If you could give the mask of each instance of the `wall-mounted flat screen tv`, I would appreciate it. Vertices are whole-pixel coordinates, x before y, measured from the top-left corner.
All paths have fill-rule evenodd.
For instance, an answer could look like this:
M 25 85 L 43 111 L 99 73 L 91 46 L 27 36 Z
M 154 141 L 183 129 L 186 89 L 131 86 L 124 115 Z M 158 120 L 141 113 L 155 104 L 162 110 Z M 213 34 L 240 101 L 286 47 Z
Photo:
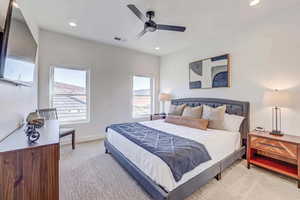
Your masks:
M 1 48 L 0 61 L 0 80 L 2 80 L 18 84 L 24 85 L 31 86 L 34 80 L 34 75 L 36 59 L 37 48 L 37 44 L 21 11 L 19 7 L 13 6 L 12 1 L 9 6 L 4 29 Z

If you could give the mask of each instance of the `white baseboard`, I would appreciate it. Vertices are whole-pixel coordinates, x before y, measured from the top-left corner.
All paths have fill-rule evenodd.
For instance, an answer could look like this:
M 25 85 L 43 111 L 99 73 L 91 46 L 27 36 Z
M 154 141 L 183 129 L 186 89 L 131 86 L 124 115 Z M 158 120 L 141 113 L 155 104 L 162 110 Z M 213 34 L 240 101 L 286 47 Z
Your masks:
M 99 140 L 104 140 L 105 138 L 105 136 L 100 135 L 98 136 L 95 135 L 91 136 L 81 137 L 75 138 L 75 140 L 76 144 L 88 142 Z M 67 140 L 62 140 L 60 141 L 60 145 L 67 145 L 71 144 L 71 139 L 65 139 Z

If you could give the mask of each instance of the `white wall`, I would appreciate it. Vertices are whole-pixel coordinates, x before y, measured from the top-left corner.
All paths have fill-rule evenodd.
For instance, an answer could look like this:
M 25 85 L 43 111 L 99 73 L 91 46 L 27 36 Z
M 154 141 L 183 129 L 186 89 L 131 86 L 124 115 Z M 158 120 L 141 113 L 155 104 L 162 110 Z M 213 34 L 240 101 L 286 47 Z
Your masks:
M 37 107 L 37 74 L 38 68 L 36 65 L 35 79 L 33 87 L 23 87 L 19 86 L 17 87 L 13 85 L 2 82 L 0 82 L 0 135 L 3 135 L 9 133 L 17 128 L 18 124 L 21 120 L 25 118 L 28 113 L 34 111 Z M 38 39 L 38 27 L 32 17 L 25 4 L 25 0 L 19 0 L 19 5 L 24 16 L 26 20 L 29 24 L 31 30 L 35 38 Z M 9 0 L 1 0 L 0 3 L 0 25 L 3 29 Z
M 155 79 L 157 87 L 159 84 L 159 69 L 160 57 L 149 55 L 128 49 L 111 46 L 80 39 L 56 33 L 40 30 L 40 39 L 39 64 L 40 68 L 39 75 L 39 108 L 45 108 L 49 107 L 49 75 L 51 66 L 55 66 L 86 67 L 90 69 L 90 82 L 91 108 L 90 123 L 73 125 L 77 130 L 78 135 L 78 140 L 83 140 L 91 138 L 104 136 L 104 131 L 106 126 L 112 123 L 125 122 L 132 121 L 132 79 L 133 75 L 144 75 L 151 76 Z M 160 88 L 156 87 L 156 96 Z
M 278 14 L 275 16 L 267 16 L 261 21 L 251 25 L 247 25 L 231 35 L 223 35 L 221 31 L 218 38 L 200 38 L 199 41 L 195 41 L 195 45 L 186 49 L 161 58 L 160 85 L 162 92 L 170 92 L 174 98 L 189 97 L 204 97 L 223 98 L 247 101 L 251 102 L 251 127 L 262 126 L 266 128 L 271 128 L 271 108 L 265 105 L 263 99 L 267 90 L 276 88 L 287 91 L 292 99 L 292 104 L 287 108 L 283 109 L 282 118 L 282 128 L 286 133 L 300 135 L 300 106 L 299 102 L 300 98 L 300 64 L 299 60 L 300 50 L 300 41 L 299 37 L 300 33 L 300 12 L 296 9 L 290 9 Z M 223 89 L 203 89 L 189 90 L 189 79 L 188 64 L 193 61 L 209 57 L 220 55 L 226 53 L 230 53 L 232 58 L 232 87 Z

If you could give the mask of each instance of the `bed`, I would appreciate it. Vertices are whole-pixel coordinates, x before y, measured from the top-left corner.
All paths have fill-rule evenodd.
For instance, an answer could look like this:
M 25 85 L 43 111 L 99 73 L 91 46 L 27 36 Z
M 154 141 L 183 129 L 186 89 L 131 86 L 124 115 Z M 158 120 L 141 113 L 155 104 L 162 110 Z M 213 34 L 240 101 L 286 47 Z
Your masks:
M 106 152 L 109 152 L 120 164 L 143 188 L 153 199 L 158 200 L 166 199 L 171 200 L 180 200 L 184 199 L 190 195 L 213 178 L 221 179 L 221 172 L 243 156 L 245 153 L 245 144 L 249 127 L 249 103 L 238 101 L 222 99 L 196 98 L 189 98 L 185 99 L 180 99 L 172 100 L 170 104 L 178 105 L 185 104 L 191 106 L 196 106 L 204 104 L 214 107 L 223 105 L 227 105 L 226 113 L 243 116 L 245 119 L 240 128 L 240 132 L 233 132 L 209 129 L 206 131 L 176 125 L 167 123 L 162 120 L 143 122 L 140 124 L 159 130 L 176 135 L 185 137 L 188 139 L 203 143 L 206 147 L 211 156 L 211 160 L 201 164 L 192 170 L 184 174 L 179 181 L 175 180 L 167 164 L 158 157 L 129 140 L 127 138 L 111 129 L 107 129 L 107 137 L 105 141 Z

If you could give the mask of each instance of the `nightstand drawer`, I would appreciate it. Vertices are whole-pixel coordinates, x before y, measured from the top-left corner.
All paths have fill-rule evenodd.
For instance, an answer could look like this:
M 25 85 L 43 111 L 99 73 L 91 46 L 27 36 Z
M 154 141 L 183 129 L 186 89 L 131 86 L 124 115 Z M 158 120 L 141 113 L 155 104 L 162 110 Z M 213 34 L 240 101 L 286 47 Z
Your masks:
M 297 160 L 297 145 L 291 143 L 280 141 L 269 139 L 259 137 L 251 136 L 251 145 L 250 143 L 251 148 L 252 148 L 275 154 L 281 156 L 288 158 Z

